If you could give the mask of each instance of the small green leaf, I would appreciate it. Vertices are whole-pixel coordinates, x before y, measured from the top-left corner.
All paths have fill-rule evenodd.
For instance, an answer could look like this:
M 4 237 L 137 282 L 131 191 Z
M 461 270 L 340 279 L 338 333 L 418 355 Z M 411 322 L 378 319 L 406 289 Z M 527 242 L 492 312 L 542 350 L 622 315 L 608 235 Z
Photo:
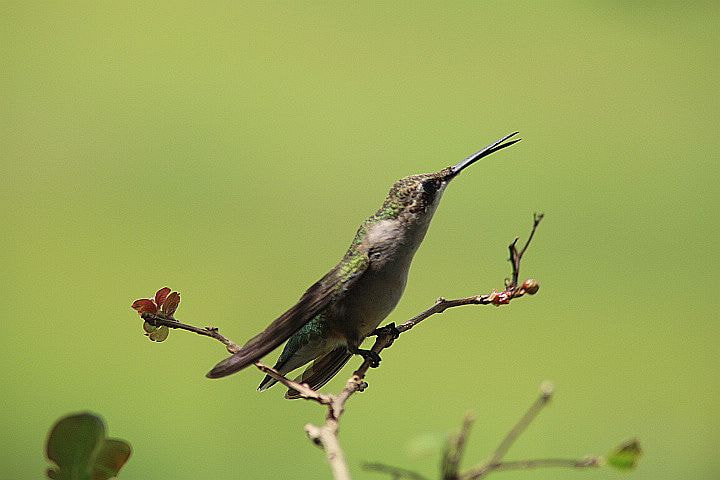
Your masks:
M 151 333 L 157 330 L 158 327 L 157 327 L 146 321 L 143 324 L 143 328 L 146 333 Z
M 635 467 L 642 453 L 642 450 L 638 440 L 634 439 L 622 444 L 607 455 L 607 460 L 608 464 L 617 469 L 622 470 L 629 470 Z
M 106 431 L 104 423 L 100 417 L 89 413 L 81 413 L 61 418 L 52 428 L 46 444 L 46 456 L 57 466 L 47 469 L 47 476 L 54 480 L 107 480 L 116 476 L 118 472 L 130 456 L 130 446 L 125 441 L 106 438 Z
M 153 341 L 160 342 L 166 340 L 169 334 L 169 328 L 165 325 L 160 326 L 154 331 L 148 333 L 148 337 Z

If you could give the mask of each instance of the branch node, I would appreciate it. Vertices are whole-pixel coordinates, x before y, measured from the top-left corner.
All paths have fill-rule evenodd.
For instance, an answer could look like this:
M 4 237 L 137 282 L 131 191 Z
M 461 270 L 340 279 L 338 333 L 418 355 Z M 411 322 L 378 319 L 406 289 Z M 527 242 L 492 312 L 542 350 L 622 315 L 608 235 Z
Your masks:
M 539 387 L 543 400 L 548 401 L 551 399 L 554 393 L 554 385 L 549 381 L 545 381 L 541 383 L 540 388 Z
M 602 457 L 593 455 L 587 455 L 578 463 L 578 467 L 587 467 L 598 466 L 596 467 L 604 466 L 606 460 Z
M 307 423 L 304 428 L 304 429 L 309 439 L 318 447 L 322 447 L 321 435 L 320 428 L 312 424 Z

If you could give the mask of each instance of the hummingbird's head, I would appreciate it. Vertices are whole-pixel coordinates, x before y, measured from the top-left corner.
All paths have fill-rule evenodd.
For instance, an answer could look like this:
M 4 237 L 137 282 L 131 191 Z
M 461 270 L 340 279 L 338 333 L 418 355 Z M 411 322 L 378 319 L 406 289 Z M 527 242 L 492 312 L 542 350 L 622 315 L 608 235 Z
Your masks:
M 508 141 L 516 132 L 504 137 L 470 156 L 457 164 L 432 173 L 413 175 L 399 180 L 393 185 L 380 209 L 362 224 L 347 254 L 352 259 L 358 249 L 367 252 L 370 259 L 372 268 L 381 270 L 390 262 L 395 262 L 400 259 L 405 262 L 409 262 L 422 241 L 445 189 L 451 180 L 458 176 L 460 172 L 487 155 L 516 143 L 519 139 Z
M 431 173 L 414 175 L 398 180 L 390 190 L 385 202 L 378 214 L 385 213 L 387 217 L 397 216 L 403 213 L 422 216 L 423 212 L 432 214 L 435 210 L 443 193 L 449 182 L 458 176 L 462 171 L 482 158 L 519 141 L 520 139 L 507 141 L 519 132 L 514 132 L 489 145 L 483 149 L 471 155 L 456 165 L 447 167 L 437 172 Z

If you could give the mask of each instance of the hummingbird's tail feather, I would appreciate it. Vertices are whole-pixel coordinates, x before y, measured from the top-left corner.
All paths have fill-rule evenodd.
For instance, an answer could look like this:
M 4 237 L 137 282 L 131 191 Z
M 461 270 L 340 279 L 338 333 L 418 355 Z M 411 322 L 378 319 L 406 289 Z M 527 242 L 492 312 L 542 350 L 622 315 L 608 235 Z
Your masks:
M 266 390 L 272 386 L 278 381 L 268 375 L 267 374 L 257 388 L 258 391 L 262 391 Z M 273 367 L 276 369 L 277 371 L 277 367 Z
M 275 384 L 278 381 L 267 375 L 266 375 L 257 388 L 258 391 L 262 391 L 266 390 Z
M 286 375 L 290 372 L 310 362 L 314 357 L 312 356 L 314 352 L 310 349 L 299 349 L 296 351 L 288 350 L 287 345 L 286 348 L 283 352 L 273 368 L 283 375 Z M 276 384 L 278 381 L 268 375 L 266 375 L 258 387 L 258 391 L 264 391 Z
M 313 389 L 321 388 L 335 376 L 349 360 L 352 356 L 345 346 L 340 346 L 314 361 L 295 381 L 301 383 L 306 383 Z M 285 398 L 290 399 L 295 399 L 300 398 L 300 393 L 290 388 L 285 394 Z
M 220 378 L 234 373 L 252 364 L 261 358 L 284 342 L 312 319 L 330 300 L 330 295 L 324 293 L 328 283 L 325 277 L 309 288 L 297 303 L 272 323 L 262 332 L 249 340 L 239 351 L 215 365 L 211 371 L 205 375 L 209 378 Z
M 356 271 L 351 275 L 343 274 L 343 263 L 339 264 L 308 289 L 296 304 L 271 323 L 264 331 L 252 338 L 237 352 L 220 362 L 205 375 L 209 378 L 220 378 L 234 373 L 254 363 L 287 340 L 326 307 L 340 296 L 351 290 L 352 284 L 359 279 L 369 263 L 367 257 L 362 258 L 366 261 L 355 264 Z

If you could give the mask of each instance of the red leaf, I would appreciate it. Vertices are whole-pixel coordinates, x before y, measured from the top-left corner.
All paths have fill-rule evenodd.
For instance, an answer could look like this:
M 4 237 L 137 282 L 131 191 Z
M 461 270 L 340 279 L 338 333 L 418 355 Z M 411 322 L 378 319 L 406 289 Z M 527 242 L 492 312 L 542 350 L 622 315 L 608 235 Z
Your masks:
M 177 309 L 180 302 L 180 296 L 178 292 L 173 292 L 168 295 L 161 307 L 161 311 L 168 316 L 172 316 Z
M 131 307 L 137 311 L 141 315 L 144 313 L 150 313 L 154 314 L 157 313 L 157 306 L 152 300 L 148 299 L 138 299 L 133 303 Z
M 171 290 L 169 287 L 164 287 L 156 292 L 155 297 L 155 303 L 157 306 L 161 306 L 165 301 L 168 295 L 170 294 Z

